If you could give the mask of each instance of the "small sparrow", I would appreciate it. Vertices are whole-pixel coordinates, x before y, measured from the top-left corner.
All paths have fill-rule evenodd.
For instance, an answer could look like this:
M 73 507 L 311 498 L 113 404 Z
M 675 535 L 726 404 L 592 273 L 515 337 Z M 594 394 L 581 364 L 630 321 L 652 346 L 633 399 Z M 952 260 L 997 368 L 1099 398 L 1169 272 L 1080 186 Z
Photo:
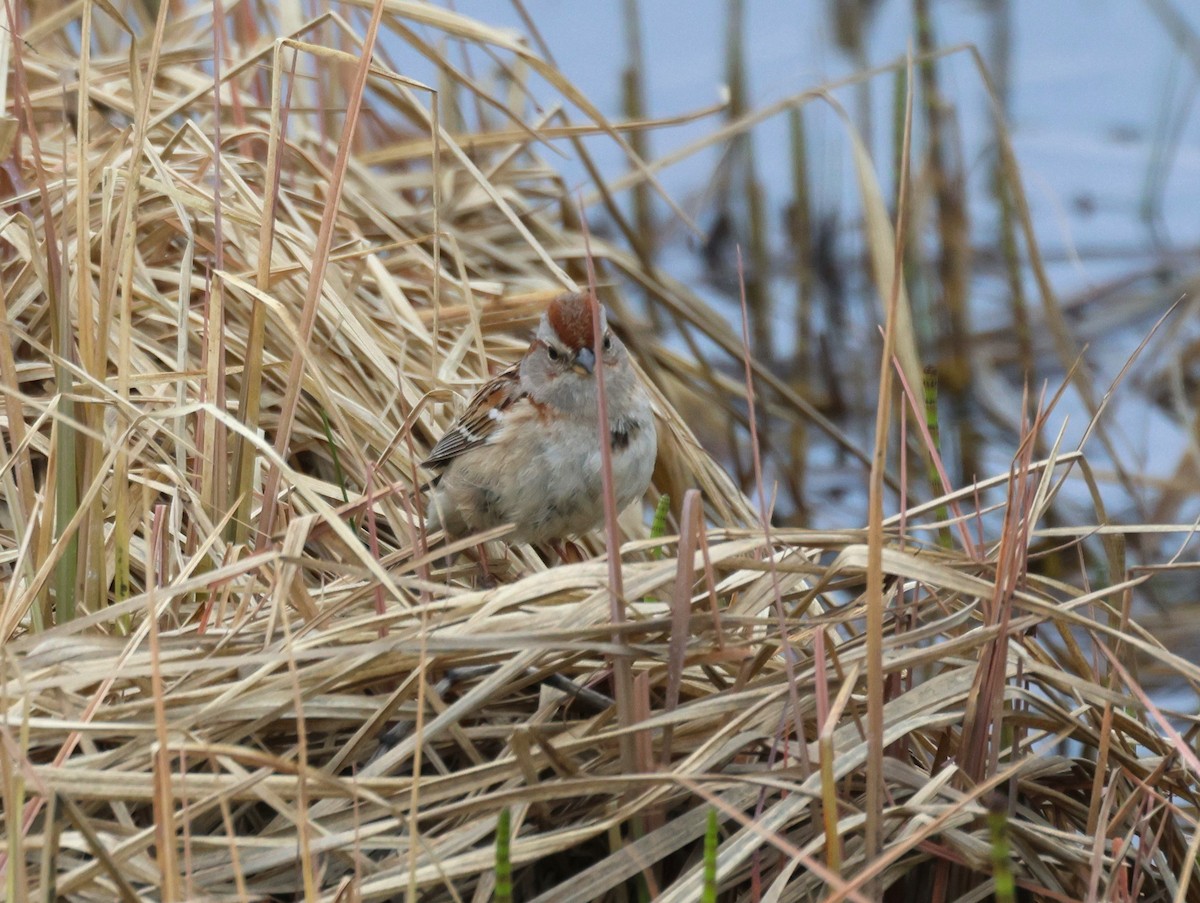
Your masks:
M 553 543 L 587 532 L 602 523 L 604 514 L 598 424 L 598 397 L 592 299 L 588 294 L 567 294 L 552 300 L 523 359 L 485 384 L 472 398 L 467 408 L 434 447 L 422 466 L 438 471 L 428 509 L 427 530 L 443 528 L 450 537 L 459 537 L 508 523 L 516 525 L 506 542 Z M 634 371 L 627 349 L 608 328 L 604 308 L 600 307 L 602 362 L 607 406 L 612 473 L 618 511 L 642 496 L 650 481 L 657 451 L 656 430 L 649 397 Z

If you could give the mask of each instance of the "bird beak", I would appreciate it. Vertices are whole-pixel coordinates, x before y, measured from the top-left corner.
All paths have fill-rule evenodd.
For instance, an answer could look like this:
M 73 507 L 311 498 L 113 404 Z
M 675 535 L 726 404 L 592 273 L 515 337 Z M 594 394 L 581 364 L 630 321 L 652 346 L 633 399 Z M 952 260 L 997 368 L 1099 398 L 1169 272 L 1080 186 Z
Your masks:
M 581 348 L 576 355 L 572 368 L 577 373 L 581 375 L 590 375 L 593 373 L 595 364 L 595 355 L 593 349 L 589 348 Z

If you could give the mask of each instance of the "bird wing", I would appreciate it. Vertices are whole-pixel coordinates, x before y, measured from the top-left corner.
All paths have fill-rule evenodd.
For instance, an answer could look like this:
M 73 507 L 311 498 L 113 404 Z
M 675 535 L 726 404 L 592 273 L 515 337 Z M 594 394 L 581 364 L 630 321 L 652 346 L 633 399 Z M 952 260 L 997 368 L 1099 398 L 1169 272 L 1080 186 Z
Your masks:
M 469 403 L 466 409 L 435 445 L 426 459 L 422 462 L 422 466 L 435 469 L 444 467 L 455 458 L 469 450 L 489 442 L 502 422 L 506 410 L 524 396 L 519 380 L 519 364 L 516 364 L 496 376 L 478 390 Z

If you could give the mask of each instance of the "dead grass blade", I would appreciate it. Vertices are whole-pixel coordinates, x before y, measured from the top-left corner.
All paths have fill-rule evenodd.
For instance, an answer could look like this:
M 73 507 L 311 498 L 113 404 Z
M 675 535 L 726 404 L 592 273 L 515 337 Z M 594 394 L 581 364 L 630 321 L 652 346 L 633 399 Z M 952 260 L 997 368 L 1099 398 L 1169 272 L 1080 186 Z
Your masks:
M 486 899 L 496 884 L 495 834 L 503 811 L 514 900 L 627 900 L 642 882 L 662 899 L 693 900 L 712 867 L 723 896 L 871 900 L 875 889 L 927 885 L 943 868 L 982 894 L 996 859 L 994 821 L 1003 811 L 1010 869 L 1018 886 L 1043 899 L 1082 899 L 1094 888 L 1193 902 L 1200 773 L 1179 726 L 1185 719 L 1148 690 L 1148 674 L 1181 692 L 1200 693 L 1200 667 L 1143 621 L 1133 593 L 1164 577 L 1191 579 L 1195 566 L 1181 552 L 1131 568 L 1116 536 L 1179 534 L 1185 550 L 1196 525 L 1114 523 L 1084 453 L 1032 422 L 1010 472 L 885 517 L 883 487 L 902 485 L 887 440 L 897 360 L 909 386 L 920 384 L 915 341 L 905 323 L 898 269 L 908 224 L 888 222 L 866 151 L 855 145 L 875 272 L 886 306 L 877 447 L 872 455 L 821 416 L 790 382 L 752 356 L 718 311 L 617 242 L 586 234 L 558 167 L 561 137 L 604 136 L 628 155 L 630 177 L 593 187 L 614 206 L 629 184 L 655 182 L 661 164 L 630 153 L 623 133 L 672 121 L 607 122 L 543 54 L 518 36 L 428 3 L 355 0 L 356 14 L 302 19 L 299 4 L 160 4 L 155 25 L 141 8 L 106 2 L 38 6 L 14 37 L 2 90 L 21 122 L 0 115 L 0 148 L 13 131 L 0 216 L 0 801 L 6 814 L 2 885 L 12 899 Z M 458 400 L 521 352 L 525 334 L 549 299 L 590 260 L 652 386 L 662 446 L 651 499 L 669 493 L 676 535 L 652 537 L 632 510 L 581 542 L 587 560 L 554 566 L 493 536 L 429 546 L 423 528 L 420 459 L 456 411 Z M 700 443 L 695 411 L 769 439 L 769 426 L 816 423 L 859 460 L 874 464 L 871 518 L 840 530 L 786 528 L 770 522 L 779 457 L 756 461 L 753 503 Z M 711 344 L 737 375 L 641 326 L 622 287 L 640 288 L 686 342 Z M 1043 567 L 1039 542 L 1061 549 L 1112 539 L 1099 567 L 1084 578 Z M 1082 480 L 1088 523 L 1048 523 L 1055 497 Z M 479 539 L 490 543 L 496 586 L 479 587 L 474 565 L 458 554 Z M 437 90 L 395 69 L 400 52 L 431 61 Z M 768 111 L 750 110 L 700 147 L 748 129 Z M 712 862 L 702 861 L 711 810 L 723 828 Z M 923 538 L 953 526 L 963 547 L 949 550 Z M 616 658 L 628 669 L 621 693 L 611 691 Z

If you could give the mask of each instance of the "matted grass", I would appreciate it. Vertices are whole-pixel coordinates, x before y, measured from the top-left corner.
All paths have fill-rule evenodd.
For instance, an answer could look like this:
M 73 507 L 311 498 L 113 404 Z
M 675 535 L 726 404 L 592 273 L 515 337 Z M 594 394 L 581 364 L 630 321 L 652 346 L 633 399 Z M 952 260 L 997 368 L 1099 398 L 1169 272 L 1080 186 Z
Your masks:
M 8 845 L 1 864 L 8 899 L 489 899 L 496 879 L 496 823 L 506 810 L 515 900 L 696 900 L 712 865 L 723 899 L 805 900 L 984 899 L 1010 877 L 1035 899 L 1200 900 L 1195 872 L 1200 761 L 1137 683 L 1135 660 L 1195 690 L 1200 672 L 1129 619 L 1129 596 L 1149 572 L 1128 570 L 1121 534 L 1160 527 L 1041 526 L 1064 476 L 1091 481 L 1082 455 L 1024 441 L 1011 472 L 846 531 L 772 530 L 695 438 L 679 409 L 745 410 L 748 392 L 740 377 L 676 351 L 642 327 L 617 290 L 602 289 L 658 395 L 660 455 L 653 492 L 675 500 L 668 536 L 655 540 L 632 511 L 620 552 L 625 624 L 610 623 L 611 539 L 585 537 L 586 562 L 549 566 L 531 548 L 493 549 L 499 586 L 481 590 L 475 565 L 428 548 L 420 529 L 419 462 L 469 391 L 516 354 L 545 303 L 594 261 L 603 285 L 625 275 L 741 365 L 741 339 L 719 316 L 617 245 L 581 235 L 576 204 L 543 140 L 589 132 L 623 140 L 551 65 L 516 38 L 433 7 L 394 1 L 305 23 L 302 4 L 234 5 L 214 35 L 211 5 L 162 8 L 156 27 L 140 6 L 50 5 L 21 22 L 10 58 L 5 134 L 15 138 L 0 244 L 0 383 L 3 393 L 0 793 Z M 1029 546 L 1048 539 L 1065 546 L 1098 532 L 1107 563 L 1089 582 L 1038 575 Z M 891 283 L 893 239 L 877 199 L 867 219 L 881 290 Z M 758 366 L 773 420 L 800 422 L 804 401 Z M 391 57 L 418 51 L 440 69 L 437 93 L 402 76 Z M 897 293 L 888 330 L 910 384 L 916 353 Z M 501 75 L 486 82 L 455 62 L 458 42 L 489 50 Z M 721 824 L 714 858 L 702 855 L 711 811 Z M 625 668 L 632 686 L 610 700 L 611 675 Z M 584 114 L 581 126 L 559 116 L 568 101 Z M 220 96 L 213 96 L 214 46 L 220 46 Z

